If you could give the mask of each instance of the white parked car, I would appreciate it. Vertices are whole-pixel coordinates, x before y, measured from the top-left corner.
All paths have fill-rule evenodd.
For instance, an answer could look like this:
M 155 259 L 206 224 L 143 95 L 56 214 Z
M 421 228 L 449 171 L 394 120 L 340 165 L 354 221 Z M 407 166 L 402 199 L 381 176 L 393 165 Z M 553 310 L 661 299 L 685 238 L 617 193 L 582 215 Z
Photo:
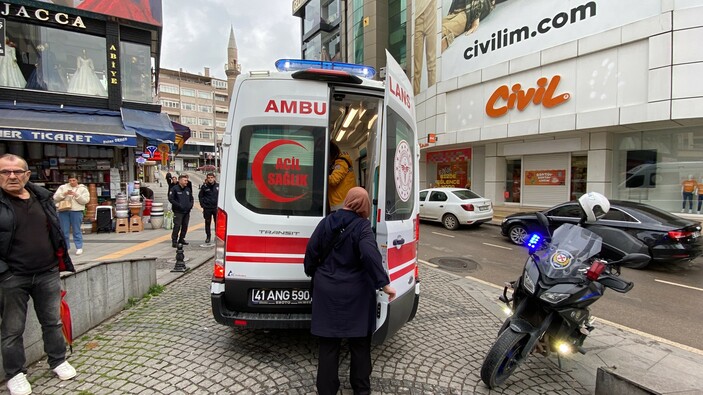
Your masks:
M 490 199 L 484 198 L 469 189 L 461 188 L 433 188 L 420 191 L 419 197 L 420 201 L 420 207 L 419 214 L 421 219 L 441 222 L 446 229 L 453 230 L 458 229 L 461 224 L 473 225 L 478 225 L 492 220 L 493 212 L 493 208 Z

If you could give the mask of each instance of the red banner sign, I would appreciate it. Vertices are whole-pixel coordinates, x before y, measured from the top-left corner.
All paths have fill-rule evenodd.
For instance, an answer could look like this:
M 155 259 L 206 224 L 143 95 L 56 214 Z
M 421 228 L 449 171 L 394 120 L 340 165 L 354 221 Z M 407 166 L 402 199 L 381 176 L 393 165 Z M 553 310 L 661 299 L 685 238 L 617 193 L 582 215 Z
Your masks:
M 445 187 L 464 188 L 467 184 L 467 161 L 459 161 L 461 162 L 441 163 L 437 165 L 437 178 L 435 187 Z
M 565 176 L 566 170 L 533 170 L 531 171 L 525 171 L 525 185 L 548 185 L 552 186 L 559 185 L 565 185 Z

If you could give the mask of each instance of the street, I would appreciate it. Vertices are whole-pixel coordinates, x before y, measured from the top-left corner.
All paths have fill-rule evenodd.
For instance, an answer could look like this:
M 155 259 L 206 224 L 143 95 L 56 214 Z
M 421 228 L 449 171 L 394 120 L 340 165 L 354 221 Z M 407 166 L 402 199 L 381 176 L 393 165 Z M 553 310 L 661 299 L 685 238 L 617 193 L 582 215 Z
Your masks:
M 610 290 L 591 307 L 593 314 L 597 317 L 675 342 L 703 350 L 703 339 L 700 335 L 700 324 L 703 320 L 703 312 L 700 308 L 700 299 L 703 295 L 703 259 L 699 258 L 692 263 L 665 265 L 652 264 L 645 270 L 622 269 L 622 277 L 635 283 L 634 288 L 624 295 Z M 526 249 L 513 244 L 500 234 L 500 227 L 485 224 L 478 228 L 461 228 L 457 231 L 448 231 L 438 224 L 423 222 L 421 228 L 419 258 L 437 265 L 441 269 L 476 278 L 501 286 L 504 282 L 515 280 L 520 274 L 527 256 Z M 439 258 L 469 258 L 464 266 L 450 259 Z
M 80 374 L 73 380 L 61 383 L 47 368 L 44 360 L 30 368 L 29 376 L 33 386 L 42 393 L 95 395 L 132 393 L 139 394 L 314 394 L 317 362 L 317 341 L 305 330 L 240 331 L 214 323 L 210 306 L 209 289 L 212 266 L 207 263 L 168 286 L 163 293 L 138 303 L 77 339 L 70 360 Z M 371 377 L 374 394 L 488 394 L 488 390 L 480 380 L 479 373 L 486 352 L 492 343 L 501 321 L 473 297 L 469 281 L 441 271 L 427 268 L 423 272 L 423 298 L 416 318 L 385 344 L 373 347 L 372 356 L 374 367 Z M 588 372 L 574 362 L 563 361 L 565 369 L 558 371 L 555 359 L 531 358 L 501 388 L 490 393 L 511 394 L 592 394 L 595 381 L 594 371 Z M 340 364 L 340 377 L 344 394 L 352 394 L 348 379 L 349 357 L 344 355 Z

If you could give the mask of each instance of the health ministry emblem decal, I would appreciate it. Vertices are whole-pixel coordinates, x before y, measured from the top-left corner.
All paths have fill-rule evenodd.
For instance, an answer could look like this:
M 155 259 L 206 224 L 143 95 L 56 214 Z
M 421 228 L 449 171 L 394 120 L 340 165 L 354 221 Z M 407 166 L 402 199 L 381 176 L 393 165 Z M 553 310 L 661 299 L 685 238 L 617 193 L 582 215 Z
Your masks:
M 403 202 L 407 202 L 410 198 L 412 194 L 413 178 L 413 163 L 412 152 L 407 141 L 401 140 L 396 149 L 394 164 L 394 173 L 396 190 L 400 198 Z
M 550 260 L 552 267 L 559 270 L 567 268 L 571 263 L 574 257 L 567 251 L 561 250 L 557 250 L 552 256 Z

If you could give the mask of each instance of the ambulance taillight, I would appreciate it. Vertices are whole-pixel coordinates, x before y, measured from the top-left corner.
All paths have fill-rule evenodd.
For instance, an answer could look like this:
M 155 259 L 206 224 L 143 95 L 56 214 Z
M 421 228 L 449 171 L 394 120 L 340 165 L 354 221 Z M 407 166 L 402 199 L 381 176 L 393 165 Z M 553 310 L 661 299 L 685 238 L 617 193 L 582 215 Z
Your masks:
M 215 240 L 216 244 L 214 268 L 212 282 L 224 282 L 225 272 L 225 245 L 227 226 L 227 215 L 225 211 L 218 208 L 215 230 Z

